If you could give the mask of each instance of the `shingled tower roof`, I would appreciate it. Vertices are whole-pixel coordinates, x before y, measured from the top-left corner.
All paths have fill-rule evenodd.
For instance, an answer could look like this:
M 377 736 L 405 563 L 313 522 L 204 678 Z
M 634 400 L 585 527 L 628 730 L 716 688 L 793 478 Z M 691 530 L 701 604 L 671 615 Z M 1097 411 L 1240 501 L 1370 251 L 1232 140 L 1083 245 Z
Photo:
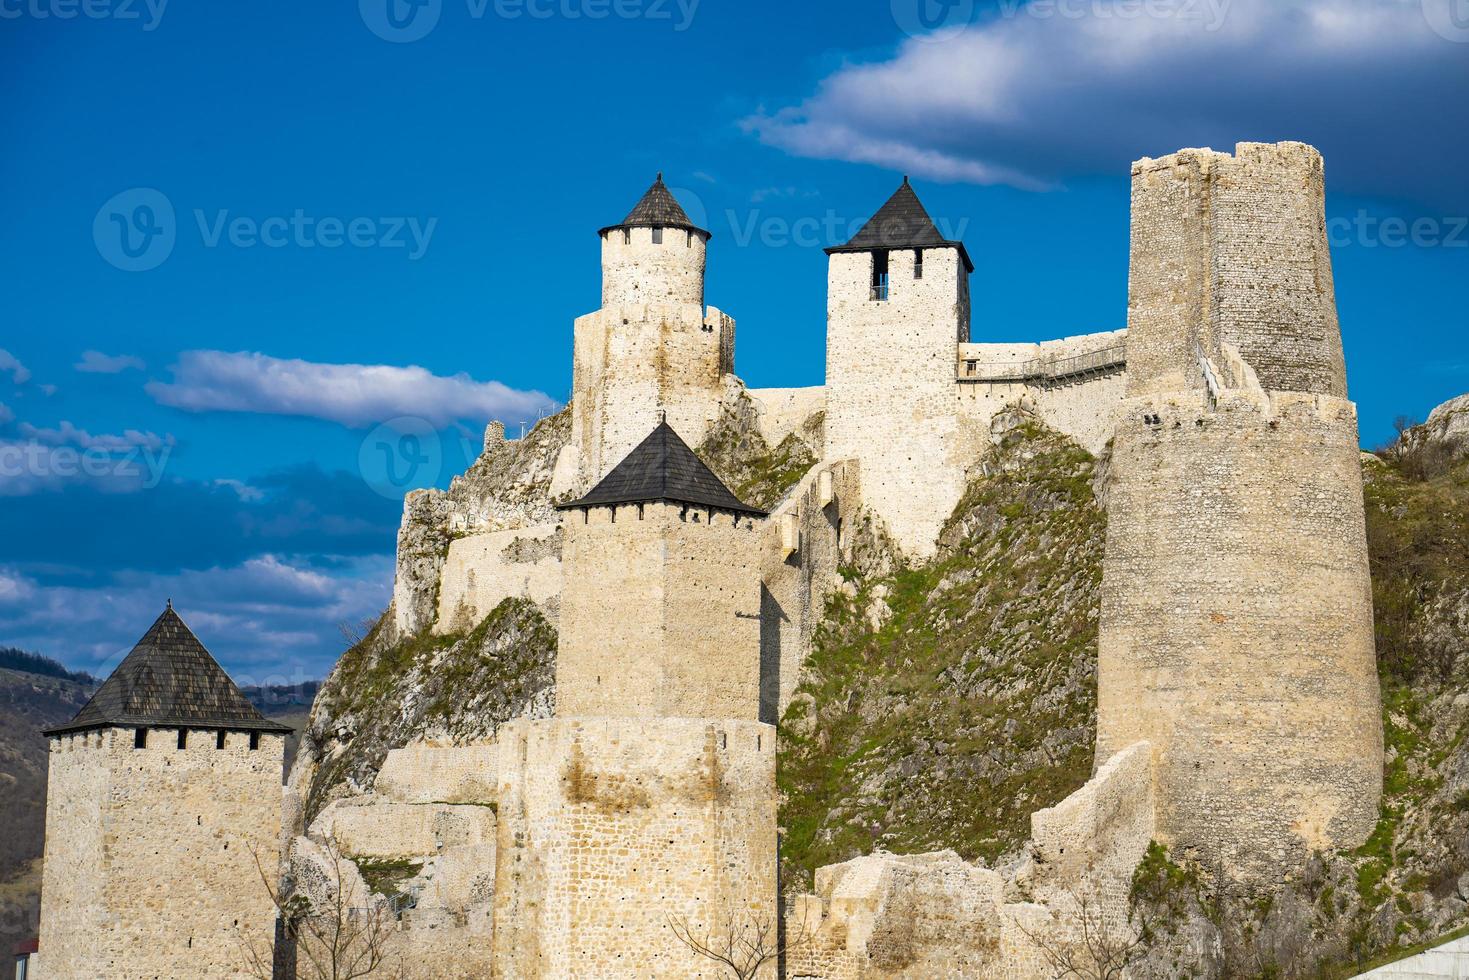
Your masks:
M 288 733 L 291 729 L 264 718 L 246 698 L 170 605 L 70 723 L 43 732 L 47 735 L 58 735 L 111 726 L 130 727 L 160 726 Z
M 969 272 L 973 272 L 974 266 L 962 241 L 947 240 L 942 236 L 905 176 L 902 185 L 847 244 L 826 249 L 827 254 L 846 252 L 885 250 L 901 250 L 930 247 L 948 247 L 957 248 Z
M 559 509 L 569 509 L 661 501 L 684 503 L 726 511 L 764 516 L 765 512 L 740 501 L 710 469 L 701 461 L 665 420 L 587 494 L 576 501 L 561 505 Z
M 599 234 L 605 235 L 609 231 L 638 227 L 654 227 L 683 229 L 700 233 L 707 239 L 711 236 L 709 232 L 693 224 L 685 211 L 663 181 L 663 174 L 659 172 L 655 181 L 638 203 L 622 222 L 600 229 Z

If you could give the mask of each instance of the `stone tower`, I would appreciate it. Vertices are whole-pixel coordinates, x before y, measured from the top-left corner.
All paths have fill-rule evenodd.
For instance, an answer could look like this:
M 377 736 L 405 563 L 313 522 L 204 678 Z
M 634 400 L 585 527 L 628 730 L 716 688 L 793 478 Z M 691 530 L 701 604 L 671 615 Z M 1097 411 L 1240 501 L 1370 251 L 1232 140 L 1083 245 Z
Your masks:
M 829 460 L 860 459 L 863 501 L 883 518 L 897 543 L 909 556 L 925 556 L 933 552 L 938 532 L 963 493 L 966 466 L 976 450 L 961 421 L 957 383 L 958 345 L 969 340 L 970 309 L 969 276 L 974 268 L 962 242 L 943 239 L 906 178 L 895 194 L 847 244 L 830 249 L 828 291 L 826 456 Z
M 580 488 L 594 484 L 644 436 L 663 414 L 697 445 L 717 414 L 725 376 L 733 371 L 734 320 L 714 308 L 704 309 L 705 256 L 710 233 L 695 226 L 659 176 L 623 222 L 600 230 L 602 262 L 602 309 L 576 320 L 574 331 L 573 402 L 573 444 L 580 447 Z
M 1323 165 L 1319 153 L 1303 144 L 1241 144 L 1233 155 L 1193 149 L 1134 165 L 1127 396 L 1118 411 L 1111 470 L 1099 657 L 1098 764 L 1139 739 L 1154 746 L 1160 832 L 1169 844 L 1238 880 L 1262 879 L 1290 873 L 1311 849 L 1360 845 L 1378 820 L 1383 751 L 1356 418 L 1346 387 L 1324 217 Z
M 254 854 L 273 869 L 279 847 L 282 769 L 286 728 L 265 719 L 249 703 L 170 605 L 71 723 L 51 730 L 40 943 L 46 976 L 58 980 L 91 980 L 96 977 L 229 978 L 248 976 L 242 943 L 266 949 L 274 935 L 275 910 L 260 878 Z
M 757 719 L 759 715 L 760 590 L 757 545 L 761 512 L 739 501 L 692 451 L 667 422 L 662 422 L 586 496 L 565 506 L 563 560 L 567 587 L 563 595 L 557 671 L 557 712 L 567 715 Z
M 691 979 L 716 975 L 713 963 L 698 958 L 674 938 L 670 920 L 720 941 L 727 927 L 774 921 L 777 903 L 775 729 L 758 721 L 760 582 L 756 562 L 761 512 L 742 503 L 704 466 L 667 423 L 662 423 L 584 497 L 563 507 L 565 581 L 558 652 L 556 718 L 511 723 L 499 732 L 498 815 L 502 845 L 495 899 L 497 976 Z M 773 963 L 760 978 L 774 978 Z

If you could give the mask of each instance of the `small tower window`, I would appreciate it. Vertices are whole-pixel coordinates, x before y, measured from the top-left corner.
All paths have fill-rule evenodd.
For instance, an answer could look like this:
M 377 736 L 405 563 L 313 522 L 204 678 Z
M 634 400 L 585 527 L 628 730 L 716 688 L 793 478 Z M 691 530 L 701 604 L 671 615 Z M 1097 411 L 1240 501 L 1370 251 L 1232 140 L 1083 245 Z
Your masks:
M 922 279 L 924 274 L 924 254 L 922 248 L 915 250 L 914 279 Z
M 652 229 L 652 244 L 659 245 L 663 244 L 663 235 L 664 229 L 660 227 L 656 227 Z
M 249 747 L 250 751 L 255 751 L 259 749 L 260 741 L 260 732 L 250 732 Z
M 871 300 L 876 301 L 887 301 L 889 297 L 889 256 L 887 251 L 874 251 L 873 256 L 871 290 Z
M 226 733 L 223 729 L 216 733 L 216 750 L 223 750 L 226 746 Z
M 186 728 L 180 727 L 177 734 L 177 747 L 179 750 L 183 750 L 187 748 L 187 741 L 188 731 Z
M 147 740 L 147 728 L 135 728 L 134 745 L 134 749 L 142 749 L 146 748 Z

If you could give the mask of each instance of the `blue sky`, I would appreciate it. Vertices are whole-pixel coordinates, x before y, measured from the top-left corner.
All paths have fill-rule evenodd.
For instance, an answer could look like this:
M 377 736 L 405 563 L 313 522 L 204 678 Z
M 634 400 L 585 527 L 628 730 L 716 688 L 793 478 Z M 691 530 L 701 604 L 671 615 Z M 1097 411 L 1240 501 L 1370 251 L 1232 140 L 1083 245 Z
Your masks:
M 900 0 L 784 3 L 725 0 L 410 0 L 228 4 L 131 0 L 0 0 L 0 176 L 6 189 L 0 238 L 0 641 L 48 653 L 75 667 L 106 671 L 171 597 L 230 671 L 251 682 L 321 676 L 342 647 L 337 623 L 361 621 L 387 604 L 400 493 L 376 456 L 377 425 L 413 416 L 426 461 L 417 480 L 442 484 L 465 465 L 490 417 L 516 430 L 568 397 L 572 318 L 599 305 L 597 228 L 620 219 L 660 169 L 693 215 L 713 230 L 707 300 L 738 317 L 737 371 L 753 386 L 821 384 L 824 358 L 825 247 L 850 233 L 909 172 L 931 212 L 974 256 L 974 340 L 1040 339 L 1125 326 L 1129 161 L 1191 145 L 1301 138 L 1326 153 L 1337 287 L 1352 388 L 1367 445 L 1388 439 L 1396 415 L 1418 416 L 1469 387 L 1464 296 L 1468 265 L 1469 1 L 1454 0 Z

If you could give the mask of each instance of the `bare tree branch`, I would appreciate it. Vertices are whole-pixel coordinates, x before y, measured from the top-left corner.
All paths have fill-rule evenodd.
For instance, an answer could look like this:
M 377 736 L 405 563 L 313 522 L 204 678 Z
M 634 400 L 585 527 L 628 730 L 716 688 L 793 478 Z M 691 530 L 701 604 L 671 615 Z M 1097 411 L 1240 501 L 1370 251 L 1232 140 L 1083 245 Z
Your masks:
M 753 980 L 764 966 L 811 941 L 815 930 L 808 930 L 804 912 L 795 939 L 781 939 L 779 918 L 773 914 L 731 909 L 726 911 L 708 929 L 696 929 L 685 916 L 669 916 L 667 921 L 677 940 L 695 954 L 724 966 L 735 980 Z

